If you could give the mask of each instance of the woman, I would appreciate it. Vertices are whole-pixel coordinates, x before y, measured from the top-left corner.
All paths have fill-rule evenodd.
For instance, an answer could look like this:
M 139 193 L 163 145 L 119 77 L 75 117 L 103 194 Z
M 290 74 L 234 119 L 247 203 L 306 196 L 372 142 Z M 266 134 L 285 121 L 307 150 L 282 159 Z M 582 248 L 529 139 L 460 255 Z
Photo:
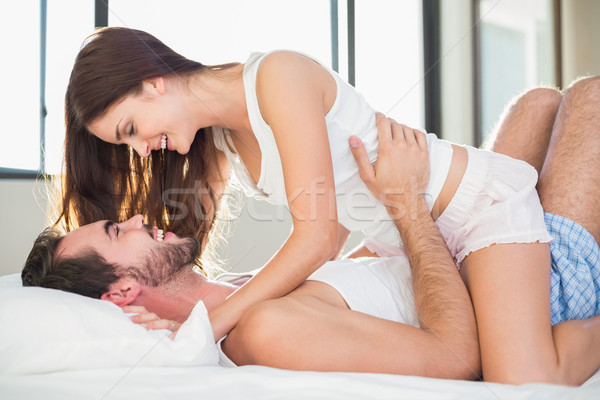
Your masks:
M 372 238 L 370 250 L 382 255 L 397 254 L 400 237 L 382 202 L 377 202 L 361 180 L 348 141 L 354 135 L 363 141 L 372 162 L 377 156 L 377 134 L 374 111 L 358 93 L 335 74 L 308 57 L 290 51 L 252 55 L 246 63 L 208 67 L 182 57 L 145 32 L 121 28 L 104 28 L 90 37 L 76 59 L 66 96 L 66 168 L 62 217 L 68 228 L 101 219 L 122 220 L 140 212 L 152 223 L 183 235 L 195 235 L 204 246 L 218 210 L 219 196 L 232 172 L 247 194 L 290 206 L 294 229 L 283 246 L 254 278 L 210 314 L 216 340 L 231 330 L 245 310 L 260 301 L 280 297 L 295 288 L 328 259 L 335 257 L 351 230 L 361 230 Z M 548 236 L 535 187 L 538 175 L 528 164 L 497 154 L 456 146 L 427 134 L 431 174 L 426 193 L 428 205 L 458 266 L 494 243 L 509 243 L 498 252 L 512 254 L 517 252 L 545 268 L 549 266 Z M 477 263 L 486 263 L 486 257 L 479 257 Z

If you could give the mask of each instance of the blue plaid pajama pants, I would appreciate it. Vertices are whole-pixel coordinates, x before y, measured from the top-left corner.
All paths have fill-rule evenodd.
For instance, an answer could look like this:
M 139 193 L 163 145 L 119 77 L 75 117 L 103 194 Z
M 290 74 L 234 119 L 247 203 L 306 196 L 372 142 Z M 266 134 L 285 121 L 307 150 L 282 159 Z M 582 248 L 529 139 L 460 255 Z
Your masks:
M 550 246 L 552 258 L 551 283 L 551 319 L 553 325 L 566 320 L 585 319 L 600 314 L 600 249 L 593 236 L 580 225 L 566 218 L 553 214 L 545 213 L 545 221 L 549 232 L 553 239 Z

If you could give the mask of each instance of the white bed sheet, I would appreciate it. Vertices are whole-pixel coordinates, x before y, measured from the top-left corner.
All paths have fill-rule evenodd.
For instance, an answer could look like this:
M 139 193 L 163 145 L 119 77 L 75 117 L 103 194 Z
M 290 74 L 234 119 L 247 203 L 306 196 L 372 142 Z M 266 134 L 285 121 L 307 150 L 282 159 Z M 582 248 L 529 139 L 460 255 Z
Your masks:
M 43 399 L 47 400 L 82 399 L 186 399 L 338 399 L 342 400 L 363 399 L 462 399 L 492 400 L 527 399 L 600 399 L 600 375 L 597 374 L 582 386 L 576 388 L 543 384 L 530 384 L 519 386 L 506 385 L 483 382 L 455 381 L 416 377 L 379 374 L 337 373 L 327 373 L 281 370 L 267 367 L 251 366 L 230 368 L 216 367 L 126 368 L 68 371 L 38 375 L 0 376 L 0 399 Z
M 129 321 L 119 309 L 105 302 L 47 289 L 21 287 L 17 274 L 0 278 L 0 399 L 157 399 L 397 399 L 548 399 L 600 399 L 600 370 L 582 386 L 574 388 L 555 385 L 531 384 L 521 386 L 503 385 L 484 382 L 456 381 L 381 374 L 304 372 L 254 366 L 227 368 L 216 365 L 216 348 L 212 343 L 212 331 L 206 320 L 206 312 L 200 304 L 185 325 L 194 339 L 186 341 L 183 326 L 173 344 L 162 339 Z M 210 335 L 211 341 L 199 340 Z M 135 355 L 142 350 L 144 357 Z M 153 353 L 155 361 L 146 353 Z

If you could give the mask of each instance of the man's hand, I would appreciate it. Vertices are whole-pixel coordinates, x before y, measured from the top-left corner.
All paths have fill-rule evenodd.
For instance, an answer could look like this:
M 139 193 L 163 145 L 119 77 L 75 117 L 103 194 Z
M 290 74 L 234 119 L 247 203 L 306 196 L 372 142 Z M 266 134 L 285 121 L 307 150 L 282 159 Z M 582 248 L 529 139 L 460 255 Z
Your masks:
M 424 195 L 429 179 L 429 157 L 426 137 L 424 133 L 408 127 L 377 113 L 376 115 L 379 141 L 378 146 L 378 158 L 374 165 L 370 164 L 364 145 L 358 137 L 353 136 L 349 140 L 352 151 L 359 168 L 360 177 L 376 198 L 383 202 L 392 218 L 399 219 L 413 209 L 418 197 Z

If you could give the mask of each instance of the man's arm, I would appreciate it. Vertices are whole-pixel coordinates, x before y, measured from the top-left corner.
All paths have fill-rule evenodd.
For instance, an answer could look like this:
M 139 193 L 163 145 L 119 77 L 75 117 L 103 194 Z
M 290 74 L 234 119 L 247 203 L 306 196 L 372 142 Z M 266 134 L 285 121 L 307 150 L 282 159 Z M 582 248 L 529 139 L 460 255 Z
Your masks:
M 362 144 L 356 137 L 351 139 L 352 150 L 359 166 L 361 177 L 375 196 L 384 202 L 400 233 L 411 265 L 416 307 L 422 329 L 437 337 L 440 343 L 440 357 L 445 353 L 477 358 L 479 364 L 478 340 L 474 313 L 468 292 L 460 276 L 450 253 L 429 212 L 424 196 L 429 177 L 429 164 L 426 139 L 423 133 L 398 124 L 394 121 L 378 116 L 379 145 L 377 162 L 372 167 Z M 479 374 L 479 370 L 472 372 Z
M 437 336 L 442 341 L 450 337 L 458 337 L 466 340 L 457 340 L 456 345 L 470 347 L 477 346 L 477 332 L 473 309 L 469 295 L 456 267 L 452 257 L 432 219 L 423 196 L 419 196 L 414 202 L 414 218 L 405 216 L 396 220 L 396 225 L 400 231 L 411 267 L 415 298 L 415 303 L 421 328 Z M 455 349 L 459 354 L 462 349 Z
M 259 303 L 247 311 L 221 345 L 226 355 L 238 365 L 255 364 L 288 369 L 406 374 L 451 379 L 476 379 L 480 374 L 479 350 L 474 318 L 468 295 L 452 259 L 429 215 L 425 202 L 417 198 L 412 211 L 413 218 L 397 220 L 412 255 L 414 288 L 421 329 L 415 327 L 351 310 L 337 291 L 324 282 L 308 281 L 284 297 Z M 419 185 L 427 185 L 427 153 L 403 146 L 391 146 L 392 125 L 379 122 L 380 137 L 388 134 L 389 143 L 382 146 L 380 138 L 379 159 L 375 169 L 370 165 L 360 141 L 354 149 L 362 174 L 373 192 L 379 194 L 378 188 L 387 189 L 390 213 L 397 215 L 410 204 L 410 199 L 389 188 L 397 188 L 396 175 L 401 179 L 411 172 L 404 168 L 418 166 L 420 174 L 412 172 L 424 182 L 414 181 Z

